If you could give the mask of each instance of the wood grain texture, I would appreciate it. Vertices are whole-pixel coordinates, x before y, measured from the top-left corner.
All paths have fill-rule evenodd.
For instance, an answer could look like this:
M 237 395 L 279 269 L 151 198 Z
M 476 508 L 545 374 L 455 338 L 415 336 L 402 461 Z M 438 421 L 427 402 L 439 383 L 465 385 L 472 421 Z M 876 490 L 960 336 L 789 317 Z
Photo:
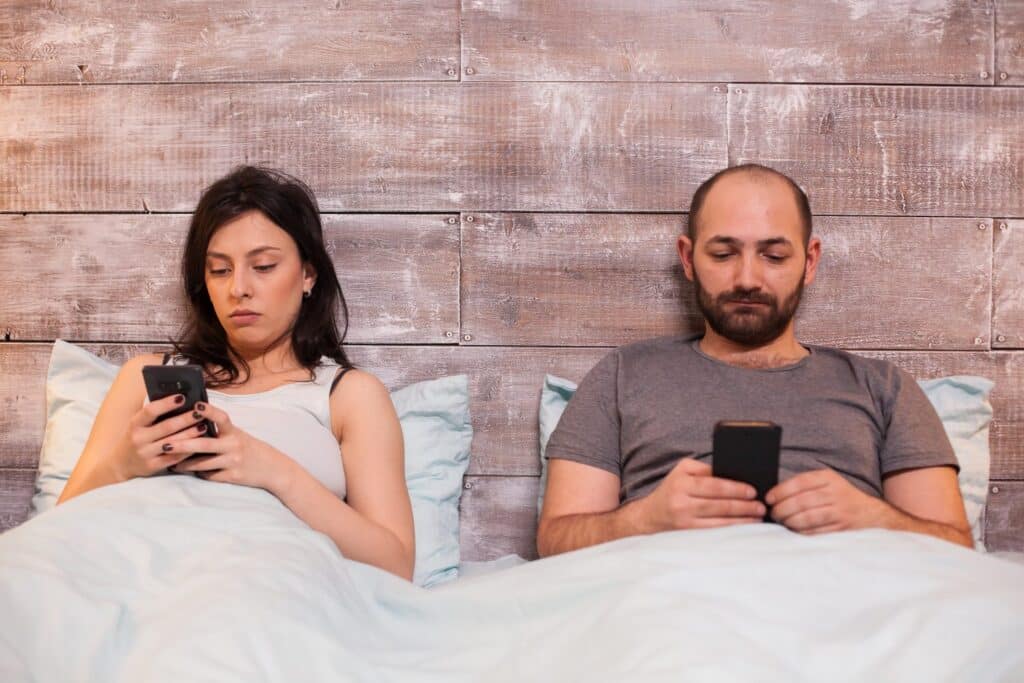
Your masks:
M 1024 85 L 1024 0 L 994 0 L 996 14 L 995 33 L 996 85 Z
M 261 163 L 292 172 L 310 184 L 325 211 L 564 210 L 668 210 L 685 202 L 701 180 L 726 164 L 726 93 L 722 86 L 653 84 L 366 84 L 346 85 L 166 85 L 0 88 L 0 106 L 7 127 L 0 151 L 12 173 L 0 176 L 0 211 L 191 211 L 202 189 L 238 163 Z
M 30 508 L 31 499 L 34 493 L 34 483 L 36 473 L 34 469 L 10 469 L 0 468 L 0 533 L 16 526 L 26 519 Z
M 1024 216 L 1024 126 L 1019 125 L 1024 105 L 1024 89 L 1004 88 L 845 87 L 782 85 L 730 86 L 730 165 L 756 161 L 790 174 L 808 193 L 816 214 L 971 216 Z
M 1024 348 L 1024 220 L 996 220 L 994 235 L 993 278 L 992 290 L 993 294 L 992 345 L 996 348 Z
M 480 477 L 468 476 L 465 481 L 460 502 L 460 545 L 462 561 L 479 561 L 492 560 L 508 554 L 516 554 L 527 559 L 536 559 L 536 533 L 537 517 L 536 504 L 539 486 L 539 477 Z
M 1024 552 L 1024 481 L 993 481 L 990 486 L 984 515 L 985 523 L 984 540 L 988 551 L 1011 551 Z
M 350 356 L 357 365 L 377 375 L 392 391 L 411 383 L 446 375 L 466 373 L 470 380 L 470 408 L 474 433 L 469 475 L 502 475 L 527 476 L 539 474 L 538 413 L 541 385 L 547 372 L 578 382 L 609 349 L 579 348 L 349 346 Z M 957 374 L 983 375 L 996 382 L 991 398 L 995 414 L 990 436 L 992 456 L 991 477 L 995 479 L 1024 479 L 1024 352 L 867 351 L 863 355 L 890 360 L 920 379 Z M 4 408 L 0 415 L 0 467 L 36 467 L 45 419 L 45 378 L 51 345 L 47 344 L 0 343 L 0 399 Z M 156 347 L 118 344 L 101 345 L 87 344 L 83 347 L 115 363 Z
M 180 289 L 179 264 L 190 217 L 178 215 L 0 215 L 0 267 L 9 285 L 0 309 L 0 330 L 12 340 L 70 339 L 116 341 L 163 341 L 177 333 L 183 320 L 185 305 Z M 350 308 L 350 342 L 444 343 L 454 341 L 459 328 L 459 227 L 454 216 L 432 215 L 324 215 L 325 238 Z
M 4 3 L 5 22 L 0 23 L 0 69 L 6 70 L 9 82 L 46 83 L 293 81 L 318 80 L 454 80 L 458 78 L 460 36 L 457 4 L 448 0 L 348 0 L 344 2 L 305 0 L 283 3 L 266 0 L 241 0 L 128 3 L 105 0 L 100 2 L 16 0 Z
M 462 340 L 478 345 L 617 345 L 654 336 L 701 330 L 701 324 L 691 284 L 683 277 L 674 242 L 684 229 L 683 216 L 611 214 L 466 214 L 462 226 Z M 802 340 L 851 348 L 919 348 L 974 349 L 988 342 L 990 330 L 991 220 L 985 219 L 874 218 L 821 217 L 815 229 L 823 241 L 823 259 L 817 280 L 806 292 L 798 320 Z
M 927 3 L 832 0 L 778 3 L 768 0 L 719 2 L 707 5 L 669 1 L 552 3 L 541 0 L 464 0 L 463 5 L 463 59 L 467 80 L 628 81 L 811 81 L 815 82 L 992 84 L 992 3 L 949 0 Z

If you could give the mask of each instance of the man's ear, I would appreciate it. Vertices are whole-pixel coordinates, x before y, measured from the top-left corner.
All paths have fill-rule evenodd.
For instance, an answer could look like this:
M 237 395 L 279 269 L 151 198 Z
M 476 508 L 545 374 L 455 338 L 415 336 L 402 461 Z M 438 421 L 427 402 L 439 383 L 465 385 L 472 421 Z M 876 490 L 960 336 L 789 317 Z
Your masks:
M 812 284 L 815 278 L 818 265 L 820 261 L 821 253 L 821 240 L 813 236 L 809 241 L 806 252 L 806 256 L 804 282 L 805 286 Z
M 685 275 L 689 281 L 694 281 L 693 268 L 693 244 L 688 235 L 683 234 L 678 237 L 677 244 L 678 254 L 684 270 Z

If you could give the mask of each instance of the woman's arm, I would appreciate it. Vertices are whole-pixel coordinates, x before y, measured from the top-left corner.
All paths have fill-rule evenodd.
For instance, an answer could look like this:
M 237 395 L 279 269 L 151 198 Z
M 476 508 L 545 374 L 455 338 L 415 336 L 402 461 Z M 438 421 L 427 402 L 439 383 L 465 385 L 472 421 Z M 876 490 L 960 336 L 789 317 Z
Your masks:
M 347 492 L 346 502 L 340 499 L 303 468 L 281 451 L 233 426 L 227 414 L 213 406 L 198 404 L 203 415 L 217 424 L 219 435 L 216 439 L 202 438 L 175 443 L 173 448 L 188 452 L 207 452 L 215 455 L 193 458 L 173 468 L 177 472 L 196 472 L 207 480 L 261 487 L 274 494 L 297 516 L 312 528 L 330 537 L 346 558 L 373 565 L 407 579 L 413 576 L 415 552 L 411 505 L 405 481 L 403 443 L 400 425 L 388 392 L 376 378 L 365 372 L 351 370 L 339 384 L 331 397 L 332 427 L 341 447 Z
M 129 360 L 124 364 L 102 403 L 83 451 L 56 504 L 58 504 L 92 489 L 141 476 L 148 476 L 175 464 L 184 456 L 165 453 L 161 448 L 164 441 L 187 438 L 199 434 L 193 430 L 181 431 L 197 422 L 188 414 L 170 419 L 157 425 L 152 424 L 159 415 L 172 409 L 178 402 L 178 397 L 172 396 L 144 405 L 146 394 L 141 368 L 145 365 L 162 363 L 160 354 L 145 354 Z

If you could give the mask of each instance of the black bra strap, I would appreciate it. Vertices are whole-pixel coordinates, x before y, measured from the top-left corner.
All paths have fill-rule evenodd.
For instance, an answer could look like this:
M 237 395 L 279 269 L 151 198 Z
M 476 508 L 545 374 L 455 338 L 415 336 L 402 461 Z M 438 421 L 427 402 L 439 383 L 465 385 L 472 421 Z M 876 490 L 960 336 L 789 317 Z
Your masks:
M 172 355 L 168 352 L 163 354 L 162 365 L 167 365 Z
M 329 395 L 332 394 L 335 388 L 343 377 L 351 368 L 341 368 L 338 372 L 333 380 L 330 388 Z

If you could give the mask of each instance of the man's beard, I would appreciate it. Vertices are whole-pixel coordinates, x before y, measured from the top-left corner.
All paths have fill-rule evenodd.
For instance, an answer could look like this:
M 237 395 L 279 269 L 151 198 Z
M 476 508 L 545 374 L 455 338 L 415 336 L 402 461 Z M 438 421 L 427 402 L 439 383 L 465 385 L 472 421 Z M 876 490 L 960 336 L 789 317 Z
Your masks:
M 801 278 L 796 289 L 780 305 L 777 297 L 762 291 L 737 288 L 713 297 L 703 288 L 695 271 L 694 278 L 697 304 L 707 323 L 717 334 L 737 344 L 748 347 L 756 347 L 768 344 L 783 334 L 795 314 L 801 299 L 804 286 Z M 726 310 L 726 304 L 738 302 L 766 304 L 765 308 L 753 307 L 741 312 Z

